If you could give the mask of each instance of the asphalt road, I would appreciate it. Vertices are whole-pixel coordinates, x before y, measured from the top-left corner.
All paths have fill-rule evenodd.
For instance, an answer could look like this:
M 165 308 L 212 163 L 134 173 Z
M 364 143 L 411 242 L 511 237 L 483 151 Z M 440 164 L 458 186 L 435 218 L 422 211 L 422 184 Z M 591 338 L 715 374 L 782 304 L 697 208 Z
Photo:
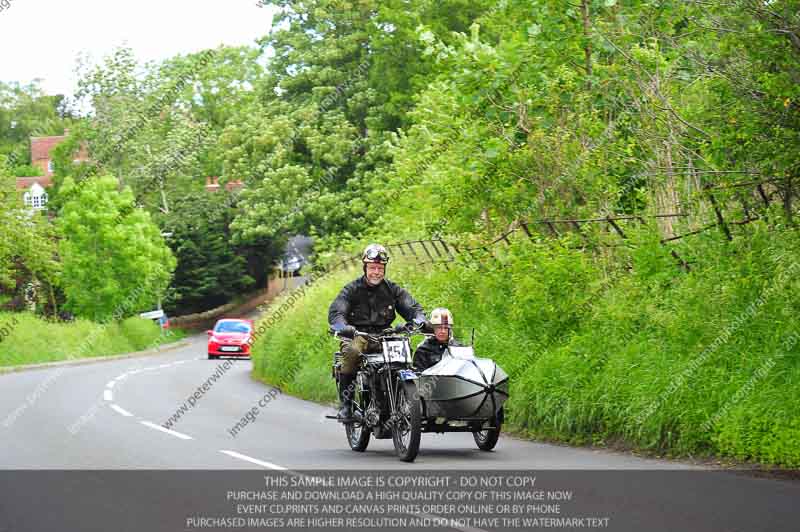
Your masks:
M 15 373 L 0 377 L 0 433 L 6 445 L 0 458 L 0 468 L 83 469 L 203 469 L 264 468 L 261 462 L 288 469 L 408 469 L 395 456 L 391 440 L 371 440 L 367 453 L 353 453 L 347 445 L 342 426 L 324 416 L 336 409 L 278 393 L 251 378 L 250 360 L 208 361 L 205 355 L 205 336 L 194 336 L 187 347 L 155 356 L 70 367 Z M 681 463 L 646 459 L 610 452 L 549 445 L 503 437 L 493 453 L 478 451 L 470 433 L 425 434 L 415 467 L 445 469 L 680 469 L 692 467 Z M 229 431 L 254 407 L 258 408 L 255 418 L 233 434 Z M 187 409 L 171 426 L 172 432 L 157 430 L 186 403 Z M 189 405 L 190 397 L 215 374 L 221 375 Z M 222 451 L 231 451 L 253 459 L 238 458 Z
M 795 482 L 761 479 L 727 473 L 697 472 L 700 468 L 686 463 L 641 458 L 621 453 L 536 443 L 503 436 L 493 452 L 478 451 L 470 434 L 423 434 L 420 454 L 412 467 L 396 459 L 391 440 L 372 440 L 366 453 L 353 453 L 347 445 L 342 426 L 324 417 L 335 409 L 285 395 L 250 378 L 251 361 L 206 360 L 204 334 L 187 339 L 190 345 L 153 356 L 0 375 L 0 532 L 15 528 L 3 528 L 3 490 L 10 490 L 1 470 L 247 470 L 266 471 L 343 470 L 383 471 L 417 469 L 433 470 L 584 471 L 625 471 L 619 486 L 637 486 L 623 499 L 605 503 L 646 515 L 665 504 L 694 506 L 702 494 L 730 492 L 730 496 L 716 500 L 715 519 L 741 511 L 740 528 L 728 526 L 730 517 L 719 523 L 727 530 L 778 530 L 783 522 L 796 531 L 793 518 L 800 516 L 800 486 Z M 660 498 L 654 495 L 671 483 L 665 482 L 659 489 L 639 471 L 688 471 L 694 480 L 681 480 Z M 233 435 L 230 430 L 255 407 L 256 416 Z M 162 426 L 185 405 L 185 409 L 167 430 Z M 680 529 L 715 530 L 693 519 L 698 528 L 682 525 Z M 756 506 L 745 512 L 741 500 Z M 630 497 L 638 492 L 644 499 L 638 502 Z

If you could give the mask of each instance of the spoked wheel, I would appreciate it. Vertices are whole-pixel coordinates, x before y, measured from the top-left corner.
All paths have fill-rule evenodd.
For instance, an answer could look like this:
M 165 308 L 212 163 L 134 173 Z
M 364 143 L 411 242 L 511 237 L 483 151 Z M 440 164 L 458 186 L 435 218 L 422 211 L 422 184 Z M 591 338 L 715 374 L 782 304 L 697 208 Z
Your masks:
M 366 423 L 366 410 L 369 400 L 369 394 L 363 390 L 360 374 L 354 381 L 353 414 L 354 422 L 345 423 L 345 428 L 348 441 L 350 447 L 353 451 L 362 452 L 366 450 L 370 440 L 371 430 Z
M 401 460 L 408 462 L 414 461 L 419 451 L 421 432 L 421 415 L 419 402 L 416 398 L 416 385 L 412 382 L 398 383 L 396 404 L 397 412 L 392 432 L 394 445 L 396 453 Z
M 496 445 L 500 436 L 503 417 L 503 409 L 501 408 L 497 415 L 497 420 L 495 428 L 478 431 L 473 432 L 474 439 L 477 446 L 480 450 L 487 451 L 491 451 Z

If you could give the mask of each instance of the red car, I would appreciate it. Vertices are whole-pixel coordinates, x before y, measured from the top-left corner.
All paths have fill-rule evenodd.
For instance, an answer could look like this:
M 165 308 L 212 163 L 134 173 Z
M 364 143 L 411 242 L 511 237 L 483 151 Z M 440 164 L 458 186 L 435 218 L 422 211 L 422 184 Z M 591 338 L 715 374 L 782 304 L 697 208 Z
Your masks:
M 212 330 L 207 331 L 208 337 L 208 359 L 215 359 L 221 356 L 244 357 L 250 357 L 250 345 L 249 343 L 253 329 L 253 321 L 244 319 L 222 319 L 217 322 Z

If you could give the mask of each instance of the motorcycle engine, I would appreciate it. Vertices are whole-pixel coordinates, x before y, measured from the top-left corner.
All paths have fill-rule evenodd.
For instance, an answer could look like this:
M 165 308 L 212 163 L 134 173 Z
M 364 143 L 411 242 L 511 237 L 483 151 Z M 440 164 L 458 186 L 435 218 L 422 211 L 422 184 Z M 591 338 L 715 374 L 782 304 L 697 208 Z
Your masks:
M 380 411 L 374 401 L 370 401 L 370 403 L 366 410 L 365 414 L 365 418 L 368 425 L 373 427 L 378 425 L 380 421 Z

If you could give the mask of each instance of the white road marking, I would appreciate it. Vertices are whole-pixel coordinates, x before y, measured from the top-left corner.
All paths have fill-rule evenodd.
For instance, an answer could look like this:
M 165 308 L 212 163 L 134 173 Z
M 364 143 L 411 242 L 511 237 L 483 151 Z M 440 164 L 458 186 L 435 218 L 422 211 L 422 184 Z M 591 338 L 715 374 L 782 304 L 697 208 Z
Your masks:
M 221 453 L 228 455 L 232 457 L 247 461 L 266 468 L 281 471 L 288 471 L 288 469 L 284 467 L 264 461 L 253 458 L 239 453 L 234 451 L 224 450 L 220 450 Z
M 154 423 L 147 421 L 140 421 L 140 423 L 144 425 L 179 438 L 188 440 L 193 439 L 192 437 L 163 427 Z
M 234 451 L 226 450 L 220 450 L 220 452 L 229 456 L 258 465 L 265 468 L 280 471 L 286 471 L 293 475 L 307 477 L 305 475 L 291 471 L 287 468 L 268 462 L 257 459 Z M 190 360 L 184 360 L 159 366 L 148 367 L 134 370 L 124 373 L 106 385 L 108 389 L 104 390 L 104 399 L 108 401 L 112 400 L 112 389 L 116 381 L 120 381 L 132 375 L 148 370 L 164 368 L 192 361 Z M 194 438 L 182 433 L 165 428 L 152 422 L 143 420 L 139 422 L 148 427 L 185 440 L 190 440 Z M 463 532 L 487 532 L 483 529 L 468 527 L 460 527 L 455 520 L 450 520 L 450 527 Z M 125 417 L 133 417 L 134 415 L 115 404 L 111 404 L 110 407 Z M 428 514 L 407 514 L 421 517 L 446 519 L 440 516 L 436 516 Z M 205 360 L 201 357 L 195 360 Z M 322 417 L 321 422 L 326 420 Z
M 132 414 L 115 404 L 112 404 L 111 407 L 113 409 L 124 416 L 129 417 L 133 417 L 133 414 Z
M 221 453 L 270 469 L 281 471 L 285 471 L 294 476 L 313 478 L 301 473 L 297 473 L 286 468 L 275 464 L 250 457 L 234 451 L 224 450 L 220 450 Z M 462 526 L 456 521 L 450 518 L 448 525 L 452 528 L 464 532 L 487 532 L 486 530 L 478 528 Z M 407 513 L 410 515 L 419 517 L 436 518 L 440 520 L 440 522 L 444 522 L 447 518 L 441 516 L 429 514 L 423 514 Z

